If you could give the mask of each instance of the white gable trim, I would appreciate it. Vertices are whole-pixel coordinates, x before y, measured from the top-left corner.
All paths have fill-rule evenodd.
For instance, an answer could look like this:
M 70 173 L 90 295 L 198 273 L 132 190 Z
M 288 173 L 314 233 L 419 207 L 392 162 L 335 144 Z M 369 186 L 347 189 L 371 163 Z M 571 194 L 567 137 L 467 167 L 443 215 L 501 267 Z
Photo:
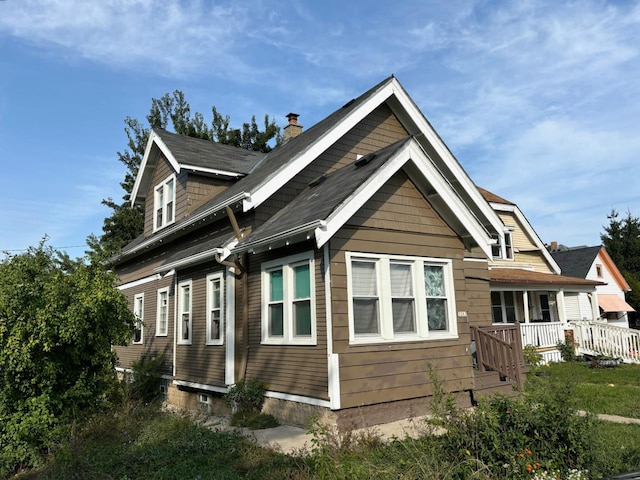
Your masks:
M 497 232 L 501 232 L 503 227 L 502 223 L 492 210 L 473 182 L 433 128 L 426 119 L 417 106 L 397 80 L 394 77 L 393 88 L 393 93 L 411 119 L 416 125 L 427 141 L 434 149 L 446 165 L 456 179 L 470 196 L 480 211 L 491 224 Z M 415 137 L 419 134 L 414 133 Z
M 521 211 L 517 205 L 508 205 L 500 203 L 495 203 L 491 202 L 490 205 L 495 211 L 500 211 L 513 213 L 519 222 L 523 227 L 526 233 L 531 239 L 539 250 L 554 272 L 559 275 L 561 274 L 561 270 L 558 264 L 553 258 L 531 225 Z
M 158 274 L 153 274 L 155 275 L 148 276 L 137 280 L 122 284 L 118 286 L 118 290 L 124 290 L 142 285 L 149 282 L 158 280 L 163 277 Z
M 394 174 L 408 162 L 411 162 L 444 201 L 466 230 L 473 238 L 487 256 L 491 257 L 491 239 L 490 235 L 470 211 L 466 204 L 462 201 L 453 188 L 414 139 L 397 152 L 374 174 L 337 208 L 326 220 L 326 226 L 316 228 L 315 235 L 318 249 L 325 244 Z
M 237 172 L 216 169 L 188 164 L 182 164 L 180 166 L 182 169 L 196 171 L 194 172 L 213 174 L 213 175 L 230 177 L 231 178 L 236 178 L 243 177 L 245 174 Z
M 152 130 L 149 136 L 145 151 L 131 194 L 131 204 L 134 205 L 138 196 L 143 177 L 147 174 L 147 167 L 154 143 L 165 156 L 176 173 L 180 173 L 180 166 L 179 164 L 169 149 L 156 132 Z

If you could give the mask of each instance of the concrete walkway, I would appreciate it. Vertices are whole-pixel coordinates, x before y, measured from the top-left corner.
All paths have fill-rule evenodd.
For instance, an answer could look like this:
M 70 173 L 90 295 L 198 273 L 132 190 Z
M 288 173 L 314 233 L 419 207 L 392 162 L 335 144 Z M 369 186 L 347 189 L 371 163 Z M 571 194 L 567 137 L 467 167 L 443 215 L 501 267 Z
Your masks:
M 258 430 L 252 430 L 241 428 L 236 429 L 244 435 L 255 440 L 258 445 L 274 449 L 287 454 L 308 452 L 311 448 L 313 436 L 305 429 L 293 426 L 282 425 L 274 428 Z M 428 418 L 423 416 L 378 425 L 354 431 L 356 434 L 360 433 L 365 434 L 369 433 L 380 437 L 384 440 L 390 440 L 394 438 L 403 439 L 409 437 L 416 438 L 426 432 L 425 420 Z M 226 430 L 236 428 L 229 426 L 227 417 L 211 417 L 204 423 L 207 427 L 217 430 Z M 596 417 L 601 420 L 617 423 L 634 424 L 640 425 L 640 419 L 604 414 L 597 414 Z M 579 414 L 586 414 L 583 410 Z

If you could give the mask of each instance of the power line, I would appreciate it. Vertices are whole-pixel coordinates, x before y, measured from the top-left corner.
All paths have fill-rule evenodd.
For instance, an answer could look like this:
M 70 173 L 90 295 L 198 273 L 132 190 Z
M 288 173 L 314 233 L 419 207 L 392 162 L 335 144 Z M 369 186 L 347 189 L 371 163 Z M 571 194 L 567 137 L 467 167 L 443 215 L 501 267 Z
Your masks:
M 58 250 L 76 248 L 86 248 L 89 246 L 87 245 L 73 245 L 71 246 L 50 247 L 54 249 L 54 250 Z M 29 250 L 29 248 L 17 249 L 4 249 L 0 248 L 0 252 L 20 252 Z

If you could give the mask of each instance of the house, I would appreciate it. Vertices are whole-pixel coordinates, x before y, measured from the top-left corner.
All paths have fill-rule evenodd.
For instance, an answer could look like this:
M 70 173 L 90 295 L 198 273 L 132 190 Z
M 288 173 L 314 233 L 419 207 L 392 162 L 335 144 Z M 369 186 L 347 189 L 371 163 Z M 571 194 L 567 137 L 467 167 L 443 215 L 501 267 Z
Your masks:
M 289 140 L 265 155 L 161 131 L 152 132 L 135 182 L 131 202 L 145 203 L 145 231 L 113 259 L 113 267 L 139 321 L 131 346 L 116 348 L 120 370 L 131 369 L 132 361 L 156 351 L 164 357 L 167 402 L 180 407 L 194 408 L 198 403 L 211 407 L 238 379 L 257 377 L 267 384 L 265 410 L 285 422 L 303 424 L 311 413 L 339 425 L 373 424 L 426 412 L 433 391 L 432 371 L 461 404 L 470 404 L 475 391 L 486 386 L 478 382 L 472 354 L 472 334 L 485 340 L 475 345 L 484 362 L 508 378 L 521 382 L 521 355 L 510 343 L 501 342 L 484 328 L 492 328 L 491 290 L 496 280 L 489 268 L 495 244 L 506 245 L 509 231 L 395 77 L 391 76 L 305 131 L 290 113 L 284 136 Z M 485 352 L 486 342 L 495 342 L 496 349 Z M 508 354 L 497 349 L 511 345 Z
M 629 312 L 636 312 L 625 300 L 625 292 L 630 291 L 630 287 L 603 246 L 588 246 L 571 248 L 553 249 L 551 255 L 565 274 L 577 277 L 598 281 L 606 283 L 596 287 L 597 304 L 599 309 L 596 318 L 606 322 L 611 325 L 629 328 Z M 590 302 L 584 293 L 567 300 L 567 307 L 577 319 L 586 319 L 592 317 L 584 312 L 585 306 Z
M 561 356 L 555 346 L 560 341 L 564 341 L 565 330 L 572 328 L 567 322 L 584 319 L 597 319 L 599 315 L 595 294 L 597 288 L 605 287 L 602 279 L 575 275 L 561 268 L 542 242 L 531 225 L 517 205 L 480 187 L 479 191 L 499 216 L 504 226 L 504 243 L 497 242 L 493 246 L 492 259 L 489 263 L 492 316 L 494 325 L 520 322 L 523 345 L 531 344 L 539 348 L 545 361 L 559 361 Z M 577 314 L 574 307 L 579 297 L 582 301 L 581 315 Z

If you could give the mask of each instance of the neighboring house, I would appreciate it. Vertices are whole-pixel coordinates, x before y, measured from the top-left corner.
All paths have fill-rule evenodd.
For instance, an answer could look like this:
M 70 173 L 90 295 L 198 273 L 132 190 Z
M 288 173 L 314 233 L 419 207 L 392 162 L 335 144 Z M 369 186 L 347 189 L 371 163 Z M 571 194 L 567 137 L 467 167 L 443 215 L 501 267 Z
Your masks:
M 568 328 L 567 322 L 584 318 L 597 319 L 599 315 L 597 303 L 593 299 L 597 287 L 603 286 L 602 279 L 592 279 L 574 275 L 560 268 L 517 205 L 480 187 L 480 192 L 499 216 L 504 225 L 504 243 L 496 243 L 493 248 L 493 260 L 489 262 L 493 324 L 520 322 L 524 345 L 529 344 L 541 347 L 546 361 L 561 359 L 555 347 L 564 337 L 564 330 Z M 573 305 L 576 298 L 583 299 L 582 316 L 576 316 Z
M 293 113 L 284 133 L 288 141 L 265 155 L 156 130 L 151 134 L 132 194 L 132 201 L 146 204 L 145 232 L 113 259 L 113 266 L 140 322 L 130 346 L 116 348 L 122 371 L 146 353 L 157 352 L 164 354 L 168 403 L 189 408 L 214 401 L 239 379 L 257 377 L 267 384 L 266 410 L 286 422 L 303 423 L 311 413 L 341 424 L 376 424 L 426 411 L 433 388 L 432 370 L 461 403 L 469 403 L 477 384 L 472 355 L 472 332 L 492 325 L 489 263 L 494 242 L 505 245 L 505 226 L 394 76 L 388 78 L 302 133 Z M 521 351 L 504 368 L 520 363 Z
M 628 284 L 603 246 L 594 246 L 592 247 L 577 247 L 552 250 L 551 255 L 561 268 L 564 274 L 606 283 L 596 287 L 597 303 L 599 310 L 598 318 L 611 325 L 629 328 L 629 322 L 628 313 L 636 311 L 625 301 L 625 293 L 631 290 Z M 585 312 L 586 307 L 589 303 L 589 299 L 585 293 L 567 299 L 567 308 L 576 319 L 591 320 L 590 312 Z

